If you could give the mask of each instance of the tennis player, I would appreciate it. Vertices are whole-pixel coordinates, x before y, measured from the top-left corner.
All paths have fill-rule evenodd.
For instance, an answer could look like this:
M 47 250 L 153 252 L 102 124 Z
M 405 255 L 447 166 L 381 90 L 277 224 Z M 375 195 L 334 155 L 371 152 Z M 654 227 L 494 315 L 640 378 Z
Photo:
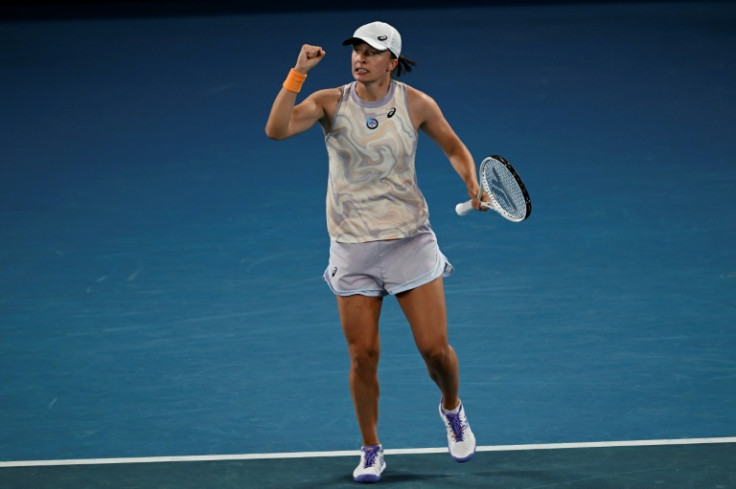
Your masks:
M 417 183 L 415 160 L 419 129 L 440 147 L 464 183 L 474 209 L 481 210 L 474 158 L 447 121 L 436 102 L 430 96 L 395 79 L 417 64 L 401 55 L 402 41 L 399 32 L 389 24 L 376 21 L 359 27 L 342 45 L 352 46 L 351 62 L 353 81 L 338 87 L 318 90 L 294 105 L 309 71 L 326 56 L 322 47 L 305 44 L 274 101 L 265 129 L 267 136 L 278 141 L 302 133 L 318 122 L 324 132 L 329 162 L 329 174 L 326 201 L 327 228 L 331 239 L 329 259 L 323 278 L 336 297 L 339 314 L 351 361 L 349 383 L 362 439 L 361 459 L 352 476 L 359 482 L 378 482 L 386 466 L 378 433 L 379 380 L 377 374 L 380 350 L 379 319 L 384 296 L 394 294 L 410 326 L 417 347 L 424 360 L 429 374 L 441 392 L 439 411 L 445 426 L 450 455 L 460 463 L 472 459 L 477 444 L 460 399 L 458 359 L 448 340 L 443 281 L 454 269 L 440 249 L 429 221 L 428 205 Z

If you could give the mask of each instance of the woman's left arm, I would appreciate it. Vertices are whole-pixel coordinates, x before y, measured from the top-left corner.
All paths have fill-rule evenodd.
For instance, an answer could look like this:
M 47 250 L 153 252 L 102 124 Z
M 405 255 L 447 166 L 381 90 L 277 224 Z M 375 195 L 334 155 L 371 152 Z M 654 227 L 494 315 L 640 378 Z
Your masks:
M 476 166 L 472 154 L 452 128 L 444 116 L 439 106 L 434 99 L 425 93 L 407 86 L 407 93 L 410 113 L 414 124 L 431 138 L 441 149 L 465 184 L 474 209 L 480 209 L 480 204 L 478 196 L 480 190 L 476 172 Z

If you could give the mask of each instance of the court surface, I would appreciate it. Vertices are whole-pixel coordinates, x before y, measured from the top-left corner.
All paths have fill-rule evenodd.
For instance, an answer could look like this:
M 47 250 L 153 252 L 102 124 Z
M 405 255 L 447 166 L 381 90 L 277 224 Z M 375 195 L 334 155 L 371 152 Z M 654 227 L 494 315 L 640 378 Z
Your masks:
M 457 270 L 445 281 L 451 342 L 461 361 L 461 395 L 481 448 L 474 461 L 455 465 L 443 451 L 444 429 L 437 413 L 438 398 L 394 299 L 385 300 L 382 322 L 380 434 L 388 453 L 387 487 L 590 488 L 736 488 L 736 49 L 735 2 L 577 3 L 565 3 L 350 10 L 2 20 L 0 31 L 0 488 L 186 487 L 325 488 L 349 486 L 360 443 L 347 383 L 348 360 L 333 298 L 321 278 L 329 247 L 325 224 L 326 150 L 318 127 L 288 141 L 270 141 L 262 131 L 272 101 L 303 43 L 323 45 L 328 55 L 308 76 L 304 93 L 350 81 L 349 49 L 340 44 L 359 24 L 380 19 L 396 25 L 404 39 L 404 54 L 418 64 L 403 80 L 433 96 L 478 161 L 488 154 L 501 154 L 517 168 L 531 193 L 533 208 L 530 220 L 515 225 L 490 214 L 455 215 L 454 205 L 465 198 L 464 187 L 445 158 L 426 136 L 420 136 L 417 169 L 441 248 Z

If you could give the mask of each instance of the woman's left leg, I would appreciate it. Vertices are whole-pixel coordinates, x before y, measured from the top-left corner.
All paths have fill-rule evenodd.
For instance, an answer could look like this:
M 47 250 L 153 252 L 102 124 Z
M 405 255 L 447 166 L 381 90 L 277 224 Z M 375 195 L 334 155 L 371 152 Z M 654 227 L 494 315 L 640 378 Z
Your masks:
M 466 462 L 474 456 L 476 448 L 476 440 L 468 422 L 464 409 L 458 397 L 459 381 L 459 371 L 456 353 L 448 343 L 446 309 L 442 276 L 433 281 L 397 295 L 400 304 L 411 326 L 416 344 L 424 359 L 430 376 L 438 386 L 442 393 L 442 403 L 439 411 L 446 428 L 449 452 L 452 458 L 459 462 Z
M 443 407 L 449 410 L 456 408 L 460 402 L 458 397 L 459 381 L 459 370 L 457 357 L 454 350 L 448 342 L 446 308 L 443 280 L 441 276 L 431 282 L 410 290 L 397 294 L 398 301 L 411 327 L 416 345 L 424 360 L 431 378 L 437 385 L 442 393 Z

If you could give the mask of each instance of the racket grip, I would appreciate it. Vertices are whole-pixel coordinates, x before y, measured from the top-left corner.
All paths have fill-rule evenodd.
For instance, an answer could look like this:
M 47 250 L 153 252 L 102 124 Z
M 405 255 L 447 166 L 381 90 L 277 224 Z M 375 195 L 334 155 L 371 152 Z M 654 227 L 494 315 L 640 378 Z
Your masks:
M 455 208 L 456 213 L 460 216 L 464 216 L 465 215 L 471 210 L 472 210 L 472 200 L 468 200 L 468 201 L 460 203 L 457 204 Z

